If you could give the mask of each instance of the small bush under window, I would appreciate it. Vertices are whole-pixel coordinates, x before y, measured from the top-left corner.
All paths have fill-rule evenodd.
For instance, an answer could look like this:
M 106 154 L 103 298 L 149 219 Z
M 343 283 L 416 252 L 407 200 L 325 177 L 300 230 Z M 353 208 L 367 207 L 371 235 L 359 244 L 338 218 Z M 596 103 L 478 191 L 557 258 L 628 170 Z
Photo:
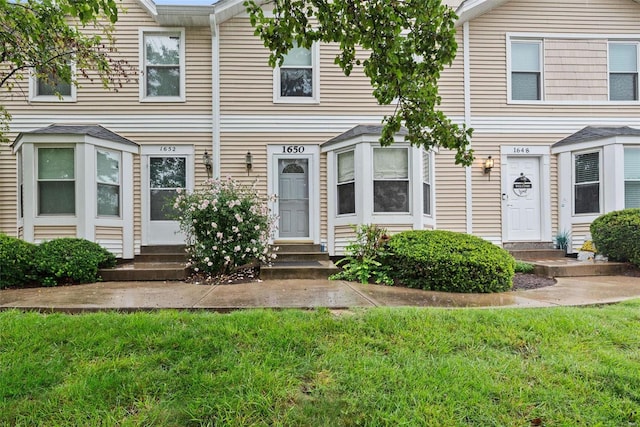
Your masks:
M 13 237 L 8 236 L 4 234 L 0 234 L 0 289 L 11 287 L 17 287 L 29 284 L 35 279 L 35 271 L 34 256 L 36 249 L 35 245 Z
M 625 262 L 629 261 L 640 268 L 640 208 L 633 208 L 608 213 L 599 217 L 591 223 L 590 230 L 593 238 L 593 242 L 597 248 L 598 252 L 613 260 Z

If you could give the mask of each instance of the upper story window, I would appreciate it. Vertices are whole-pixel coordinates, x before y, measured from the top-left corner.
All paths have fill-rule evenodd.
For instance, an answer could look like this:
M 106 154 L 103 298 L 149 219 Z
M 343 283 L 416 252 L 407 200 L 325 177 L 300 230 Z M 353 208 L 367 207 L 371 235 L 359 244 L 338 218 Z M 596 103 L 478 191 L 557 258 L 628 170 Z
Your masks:
M 638 100 L 638 43 L 617 43 L 609 43 L 609 100 L 630 101 Z
M 71 83 L 64 82 L 57 76 L 52 73 L 48 73 L 44 75 L 34 72 L 30 81 L 30 97 L 31 101 L 40 102 L 74 102 L 76 99 L 76 87 Z M 67 71 L 72 75 L 74 71 L 73 65 L 69 63 Z
M 37 185 L 38 215 L 48 215 L 52 214 L 71 215 L 75 215 L 75 152 L 74 148 L 68 147 L 39 147 L 37 150 Z
M 534 40 L 513 40 L 511 43 L 510 68 L 511 66 L 511 100 L 517 100 L 536 101 L 542 99 L 542 42 Z
M 624 176 L 625 198 L 625 208 L 640 208 L 640 148 L 624 148 Z
M 185 100 L 185 62 L 184 31 L 180 29 L 165 32 L 153 31 L 142 31 L 142 44 L 141 48 L 143 69 L 140 91 L 141 101 L 162 102 L 176 102 Z
M 311 49 L 300 47 L 294 43 L 294 47 L 286 54 L 282 65 L 274 70 L 274 102 L 309 103 L 315 103 L 319 102 L 319 92 L 318 45 L 314 44 Z
M 111 216 L 120 217 L 120 153 L 103 150 L 96 150 L 96 171 L 97 193 L 97 216 Z
M 600 213 L 600 152 L 596 152 L 582 153 L 574 155 L 574 214 L 596 214 Z
M 352 150 L 337 154 L 337 215 L 352 214 L 356 213 L 355 206 L 355 166 L 354 151 Z
M 409 164 L 408 149 L 404 148 L 373 148 L 373 194 L 374 212 L 378 213 L 391 212 L 397 213 L 398 212 L 408 213 L 410 208 L 409 203 L 410 196 L 409 189 Z

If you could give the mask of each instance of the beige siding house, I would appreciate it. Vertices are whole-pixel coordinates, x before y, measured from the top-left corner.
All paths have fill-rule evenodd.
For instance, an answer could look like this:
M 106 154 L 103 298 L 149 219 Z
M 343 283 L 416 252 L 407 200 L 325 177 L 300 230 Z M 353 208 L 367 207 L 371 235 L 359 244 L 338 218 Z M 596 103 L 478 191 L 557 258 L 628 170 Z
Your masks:
M 472 144 L 477 160 L 468 169 L 454 165 L 454 154 L 445 150 L 426 151 L 405 144 L 401 133 L 392 147 L 379 147 L 380 119 L 393 108 L 377 105 L 361 69 L 346 78 L 333 62 L 337 47 L 323 44 L 290 52 L 282 66 L 274 70 L 267 65 L 268 52 L 253 32 L 241 0 L 221 0 L 207 7 L 176 1 L 178 6 L 157 5 L 151 0 L 124 0 L 125 10 L 116 26 L 117 54 L 138 69 L 138 79 L 115 94 L 87 80 L 64 93 L 62 99 L 48 95 L 43 85 L 27 75 L 19 87 L 1 97 L 12 116 L 10 146 L 0 146 L 0 231 L 35 243 L 61 236 L 76 236 L 94 240 L 126 260 L 140 252 L 140 246 L 178 244 L 184 240 L 164 205 L 180 189 L 193 189 L 208 177 L 230 176 L 278 196 L 271 209 L 280 217 L 275 241 L 325 243 L 331 255 L 342 255 L 355 224 L 378 223 L 393 233 L 410 229 L 436 228 L 472 233 L 500 245 L 551 244 L 558 233 L 571 232 L 573 250 L 588 238 L 589 223 L 603 212 L 640 205 L 640 110 L 639 89 L 640 3 L 633 0 L 578 1 L 482 0 L 445 2 L 457 10 L 458 56 L 439 81 L 444 111 L 455 121 L 475 128 Z

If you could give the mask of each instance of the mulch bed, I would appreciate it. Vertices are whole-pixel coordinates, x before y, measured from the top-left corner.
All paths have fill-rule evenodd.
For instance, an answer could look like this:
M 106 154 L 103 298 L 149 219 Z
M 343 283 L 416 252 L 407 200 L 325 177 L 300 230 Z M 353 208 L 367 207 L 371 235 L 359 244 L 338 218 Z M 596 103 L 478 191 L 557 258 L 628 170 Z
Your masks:
M 540 288 L 554 285 L 557 281 L 554 279 L 541 276 L 533 274 L 516 273 L 513 280 L 513 291 L 524 290 L 528 290 Z

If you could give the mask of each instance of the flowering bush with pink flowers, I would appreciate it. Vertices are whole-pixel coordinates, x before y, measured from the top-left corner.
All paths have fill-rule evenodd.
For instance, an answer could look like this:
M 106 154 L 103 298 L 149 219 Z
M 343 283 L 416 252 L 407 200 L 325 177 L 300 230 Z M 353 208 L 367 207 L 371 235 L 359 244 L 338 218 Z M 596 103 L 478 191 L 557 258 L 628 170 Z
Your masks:
M 223 180 L 210 179 L 205 182 L 202 188 L 189 193 L 181 192 L 174 203 L 174 208 L 178 211 L 181 230 L 186 234 L 190 267 L 196 272 L 212 275 L 228 274 L 237 267 L 255 262 L 267 262 L 276 257 L 270 250 L 269 242 L 276 224 L 276 217 L 271 215 L 265 198 L 261 198 L 255 188 L 246 186 L 228 178 Z

